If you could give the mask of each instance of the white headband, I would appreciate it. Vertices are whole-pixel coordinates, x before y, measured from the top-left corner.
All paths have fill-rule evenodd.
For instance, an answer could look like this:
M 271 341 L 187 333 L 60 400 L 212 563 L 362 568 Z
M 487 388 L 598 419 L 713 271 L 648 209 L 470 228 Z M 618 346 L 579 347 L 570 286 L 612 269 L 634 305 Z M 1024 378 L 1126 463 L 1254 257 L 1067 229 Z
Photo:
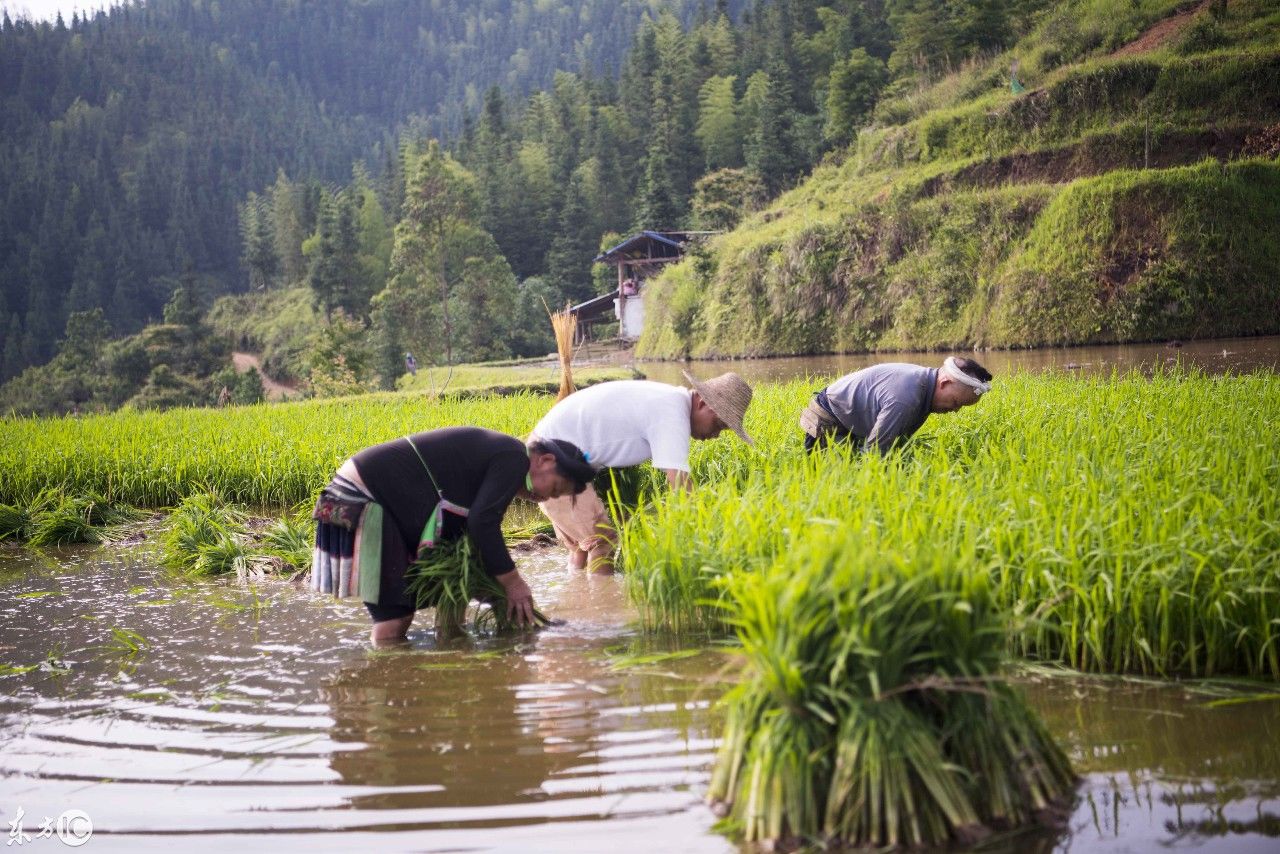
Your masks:
M 991 383 L 979 380 L 965 373 L 960 367 L 955 357 L 947 357 L 942 367 L 943 373 L 952 378 L 968 386 L 974 390 L 975 395 L 979 396 L 991 390 Z

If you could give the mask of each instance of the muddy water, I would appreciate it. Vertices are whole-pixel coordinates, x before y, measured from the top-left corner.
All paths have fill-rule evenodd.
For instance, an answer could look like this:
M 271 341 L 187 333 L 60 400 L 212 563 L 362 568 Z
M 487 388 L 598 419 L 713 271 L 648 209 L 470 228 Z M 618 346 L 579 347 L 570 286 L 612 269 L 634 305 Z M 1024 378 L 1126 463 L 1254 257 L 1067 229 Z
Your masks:
M 21 808 L 30 844 L 62 849 L 62 842 L 37 837 L 42 819 L 80 809 L 94 824 L 87 850 L 293 850 L 727 851 L 734 847 L 713 831 L 714 817 L 700 802 L 713 760 L 724 655 L 712 649 L 688 658 L 656 660 L 672 643 L 640 638 L 615 580 L 567 574 L 555 549 L 520 557 L 542 607 L 567 625 L 520 639 L 469 639 L 437 646 L 424 619 L 405 648 L 371 651 L 364 612 L 276 582 L 250 590 L 218 583 L 190 584 L 164 574 L 146 548 L 0 552 L 0 664 L 10 667 L 0 679 L 0 810 L 7 827 Z M 1280 701 L 1208 707 L 1218 688 L 1026 676 L 1027 689 L 1085 777 L 1068 832 L 997 839 L 989 850 L 1147 850 L 1156 845 L 1230 851 L 1277 850 L 1280 822 Z
M 1209 339 L 1159 344 L 1138 344 L 963 353 L 977 359 L 997 376 L 1016 371 L 1068 370 L 1089 373 L 1106 373 L 1180 364 L 1192 366 L 1211 373 L 1246 372 L 1258 369 L 1280 370 L 1280 335 L 1251 338 Z M 688 370 L 696 376 L 709 376 L 728 370 L 736 371 L 749 381 L 780 381 L 806 376 L 839 376 L 873 364 L 892 361 L 933 365 L 943 357 L 944 353 L 905 352 L 899 353 L 789 357 L 747 360 L 715 361 L 696 360 L 688 363 L 642 361 L 635 366 L 650 379 L 676 384 L 683 383 L 681 370 Z

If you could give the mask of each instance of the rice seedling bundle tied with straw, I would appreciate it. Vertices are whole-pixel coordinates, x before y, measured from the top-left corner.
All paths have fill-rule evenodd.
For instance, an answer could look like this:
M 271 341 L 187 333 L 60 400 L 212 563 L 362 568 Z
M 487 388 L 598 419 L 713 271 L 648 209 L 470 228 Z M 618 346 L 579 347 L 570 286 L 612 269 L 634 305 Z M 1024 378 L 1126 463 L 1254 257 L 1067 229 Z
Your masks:
M 99 495 L 74 495 L 52 488 L 44 488 L 23 506 L 0 504 L 0 540 L 10 539 L 38 547 L 83 543 L 98 544 L 113 537 L 122 526 L 140 520 L 145 514 L 124 504 L 110 501 Z
M 260 578 L 270 573 L 296 574 L 310 567 L 315 525 L 310 518 L 310 507 L 301 507 L 252 531 L 249 527 L 250 518 L 242 507 L 222 501 L 218 496 L 202 492 L 187 498 L 166 521 L 163 539 L 162 562 L 170 568 L 201 576 L 233 575 L 242 581 Z
M 468 609 L 473 601 L 479 605 L 475 610 L 474 624 L 477 630 L 504 633 L 516 628 L 507 616 L 507 596 L 503 585 L 486 572 L 467 536 L 454 541 L 442 543 L 426 551 L 407 571 L 408 591 L 418 608 L 434 608 L 436 612 L 436 630 L 441 635 L 458 634 L 462 629 Z M 536 625 L 540 627 L 551 624 L 549 618 L 535 608 L 534 615 Z
M 815 843 L 863 846 L 913 846 L 976 841 L 991 828 L 1016 827 L 1060 814 L 1075 785 L 1069 763 L 1018 693 L 1001 679 L 1005 629 L 985 575 L 954 571 L 945 550 L 926 545 L 901 553 L 881 552 L 862 535 L 828 530 L 759 572 L 730 574 L 719 581 L 725 595 L 719 605 L 741 644 L 745 679 L 725 696 L 726 724 L 708 796 L 728 805 L 730 823 L 747 841 L 774 840 L 786 846 Z

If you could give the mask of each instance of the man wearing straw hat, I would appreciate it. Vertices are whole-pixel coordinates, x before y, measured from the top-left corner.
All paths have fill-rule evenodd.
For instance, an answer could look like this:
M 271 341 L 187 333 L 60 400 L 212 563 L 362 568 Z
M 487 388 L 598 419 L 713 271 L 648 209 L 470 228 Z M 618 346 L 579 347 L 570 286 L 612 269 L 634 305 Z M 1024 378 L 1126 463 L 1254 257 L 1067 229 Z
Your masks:
M 650 460 L 653 466 L 664 471 L 672 489 L 691 489 L 689 457 L 691 439 L 710 440 L 728 428 L 749 444 L 753 444 L 742 424 L 753 390 L 740 376 L 731 372 L 699 383 L 686 373 L 691 389 L 650 381 L 627 380 L 602 383 L 574 392 L 555 405 L 535 428 L 532 438 L 561 440 L 575 443 L 595 469 L 630 467 Z M 607 509 L 592 486 L 573 498 L 556 498 L 539 505 L 552 521 L 559 540 L 570 549 L 570 564 L 578 568 L 589 566 L 598 574 L 612 573 L 615 533 Z
M 844 376 L 815 394 L 800 418 L 805 450 L 809 452 L 835 442 L 851 443 L 859 450 L 876 449 L 884 453 L 908 439 L 920 428 L 931 413 L 947 413 L 977 403 L 981 395 L 990 390 L 992 377 L 989 371 L 972 359 L 948 357 L 939 369 L 901 363 L 889 363 L 872 366 Z

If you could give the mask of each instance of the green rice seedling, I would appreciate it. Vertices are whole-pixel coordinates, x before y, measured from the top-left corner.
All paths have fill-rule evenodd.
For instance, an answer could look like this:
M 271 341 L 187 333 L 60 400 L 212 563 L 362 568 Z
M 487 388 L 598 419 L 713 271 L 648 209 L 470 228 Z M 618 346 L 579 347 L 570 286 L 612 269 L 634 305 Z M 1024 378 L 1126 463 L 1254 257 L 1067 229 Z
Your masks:
M 744 679 L 725 696 L 726 724 L 708 796 L 725 804 L 745 840 L 856 846 L 919 846 L 975 841 L 994 827 L 1024 826 L 1070 797 L 1075 782 L 1067 760 L 1019 695 L 1001 678 L 1005 630 L 986 575 L 957 565 L 948 552 L 925 543 L 900 549 L 872 527 L 857 530 L 825 530 L 757 572 L 730 573 L 716 583 L 726 591 L 719 605 L 742 647 Z
M 120 412 L 74 419 L 0 418 L 0 502 L 23 505 L 47 486 L 84 494 L 100 493 L 139 507 L 158 508 L 176 505 L 189 496 L 212 489 L 226 501 L 257 507 L 290 507 L 311 497 L 317 486 L 326 483 L 343 460 L 365 447 L 422 430 L 458 425 L 478 425 L 520 436 L 526 435 L 550 407 L 554 399 L 545 393 L 434 399 L 404 393 L 369 395 L 354 399 L 301 401 L 267 406 L 218 409 L 185 409 L 162 412 Z
M 775 435 L 778 449 L 769 458 L 741 445 L 710 442 L 708 453 L 724 456 L 725 480 L 702 479 L 694 495 L 666 497 L 630 520 L 621 536 L 626 587 L 647 626 L 686 629 L 724 622 L 714 603 L 725 595 L 715 581 L 733 573 L 762 571 L 781 555 L 832 528 L 873 529 L 902 543 L 936 542 L 991 578 L 995 598 L 1007 615 L 1011 653 L 1087 671 L 1199 676 L 1239 674 L 1280 678 L 1280 439 L 1280 379 L 1269 373 L 1216 377 L 1176 370 L 1091 377 L 1057 374 L 998 378 L 996 390 L 971 410 L 930 420 L 904 453 L 859 455 L 838 447 L 807 457 L 797 448 L 798 431 Z M 766 406 L 752 416 L 782 420 L 803 405 L 805 387 L 794 383 L 759 395 Z
M 464 537 L 453 542 L 443 543 L 429 550 L 412 565 L 408 572 L 408 591 L 419 608 L 435 608 L 437 631 L 443 634 L 455 633 L 461 629 L 468 608 L 473 601 L 483 606 L 476 610 L 474 624 L 477 630 L 490 630 L 502 633 L 518 628 L 507 618 L 507 597 L 503 586 L 485 571 L 468 538 Z M 549 625 L 550 621 L 541 611 L 534 609 L 535 622 L 538 627 Z
M 113 528 L 139 521 L 146 517 L 146 513 L 128 505 L 111 500 L 100 494 L 91 494 L 79 496 L 79 501 L 84 505 L 86 518 L 91 525 L 102 528 Z
M 72 543 L 98 543 L 102 541 L 101 529 L 92 522 L 92 504 L 84 500 L 63 495 L 56 503 L 31 513 L 30 530 L 26 541 L 33 546 L 54 546 Z
M 543 517 L 529 520 L 516 527 L 503 527 L 503 534 L 504 540 L 508 545 L 542 536 L 555 537 L 554 526 L 549 519 Z
M 213 494 L 201 493 L 186 499 L 168 519 L 163 540 L 162 563 L 173 569 L 193 572 L 198 575 L 218 575 L 243 572 L 248 553 L 245 547 L 244 511 L 238 507 L 223 505 Z
M 141 519 L 144 514 L 129 506 L 108 500 L 100 495 L 72 495 L 55 488 L 47 487 L 39 491 L 24 507 L 0 504 L 0 541 L 7 539 L 24 540 L 35 546 L 61 545 L 71 543 L 100 543 L 110 535 L 110 529 Z
M 457 425 L 476 425 L 525 437 L 555 401 L 551 395 L 526 393 L 512 396 L 438 399 L 409 394 L 377 394 L 341 400 L 315 400 L 249 407 L 113 413 L 73 419 L 0 418 L 0 501 L 24 507 L 45 487 L 81 494 L 101 494 L 139 508 L 173 507 L 189 496 L 212 490 L 226 501 L 254 507 L 287 508 L 309 499 L 333 474 L 342 461 L 362 448 L 418 431 Z M 749 472 L 786 435 L 795 446 L 793 402 L 803 387 L 792 384 L 760 389 L 748 418 L 748 428 L 762 439 L 762 448 L 749 455 L 735 438 L 695 443 L 691 464 L 700 483 Z M 667 489 L 659 472 L 645 466 L 620 474 L 625 490 L 637 495 L 642 482 L 652 484 L 656 495 Z M 624 494 L 623 504 L 634 505 L 637 499 Z
M 110 652 L 123 659 L 131 659 L 136 657 L 150 645 L 146 638 L 131 629 L 115 626 L 111 628 L 112 638 L 105 648 Z
M 23 534 L 30 522 L 30 518 L 26 511 L 20 508 L 5 504 L 0 504 L 0 542 L 9 539 L 24 539 Z
M 202 576 L 214 576 L 233 575 L 240 580 L 247 580 L 251 570 L 253 556 L 247 547 L 243 537 L 226 532 L 219 532 L 211 541 L 203 543 L 199 546 L 194 559 L 187 568 L 192 574 Z
M 976 407 L 928 421 L 906 451 L 884 459 L 831 451 L 806 459 L 795 418 L 820 379 L 760 385 L 746 419 L 755 449 L 730 437 L 693 444 L 694 496 L 673 495 L 651 467 L 629 473 L 652 484 L 646 509 L 627 520 L 621 548 L 627 588 L 648 625 L 687 628 L 722 623 L 713 603 L 725 593 L 710 582 L 727 573 L 768 566 L 778 554 L 827 527 L 871 522 L 909 542 L 920 537 L 973 544 L 1009 617 L 1012 653 L 1090 671 L 1198 675 L 1247 674 L 1280 678 L 1280 442 L 1280 380 L 1272 373 L 1216 377 L 1181 370 L 1107 377 L 1060 374 L 998 377 L 995 390 Z M 229 501 L 260 507 L 288 507 L 307 499 L 347 456 L 365 446 L 423 429 L 469 422 L 523 436 L 552 404 L 545 394 L 467 400 L 375 395 L 356 399 L 226 409 L 114 414 L 73 419 L 6 419 L 0 449 L 0 501 L 28 510 L 47 489 L 101 495 L 142 507 L 170 506 L 212 488 Z
M 311 517 L 311 505 L 304 505 L 295 508 L 293 512 L 274 521 L 261 535 L 261 545 L 266 556 L 277 558 L 292 569 L 300 571 L 310 568 L 315 538 L 315 524 Z

